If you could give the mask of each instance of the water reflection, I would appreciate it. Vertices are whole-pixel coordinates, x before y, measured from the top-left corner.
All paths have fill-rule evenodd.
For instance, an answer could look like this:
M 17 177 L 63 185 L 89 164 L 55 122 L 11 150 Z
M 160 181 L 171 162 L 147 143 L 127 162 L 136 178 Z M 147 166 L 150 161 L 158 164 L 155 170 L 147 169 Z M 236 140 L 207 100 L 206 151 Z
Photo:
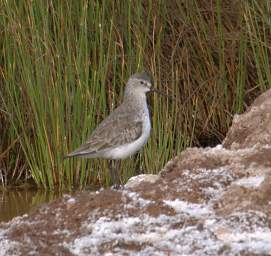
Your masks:
M 17 190 L 14 189 L 10 190 L 6 190 L 0 191 L 0 221 L 10 221 L 13 217 L 21 215 L 27 213 L 36 206 L 40 205 L 40 204 L 52 201 L 56 199 L 63 194 L 59 192 L 51 192 L 39 190 L 31 189 L 23 189 Z

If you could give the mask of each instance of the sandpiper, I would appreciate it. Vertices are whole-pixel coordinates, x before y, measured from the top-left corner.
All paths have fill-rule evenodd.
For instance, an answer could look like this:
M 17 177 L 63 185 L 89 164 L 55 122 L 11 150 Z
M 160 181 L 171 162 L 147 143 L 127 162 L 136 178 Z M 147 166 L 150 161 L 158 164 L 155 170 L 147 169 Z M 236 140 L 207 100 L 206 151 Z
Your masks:
M 103 159 L 117 160 L 124 159 L 134 154 L 142 148 L 146 143 L 150 134 L 151 128 L 151 122 L 146 97 L 146 93 L 152 91 L 158 91 L 152 87 L 152 83 L 150 77 L 144 72 L 141 73 L 137 73 L 131 76 L 128 81 L 125 88 L 123 103 L 119 106 L 106 118 L 101 122 L 93 132 L 87 141 L 74 151 L 65 156 L 68 157 L 105 158 Z M 119 170 L 111 170 L 111 175 L 115 183 L 119 183 L 116 180 L 116 172 Z

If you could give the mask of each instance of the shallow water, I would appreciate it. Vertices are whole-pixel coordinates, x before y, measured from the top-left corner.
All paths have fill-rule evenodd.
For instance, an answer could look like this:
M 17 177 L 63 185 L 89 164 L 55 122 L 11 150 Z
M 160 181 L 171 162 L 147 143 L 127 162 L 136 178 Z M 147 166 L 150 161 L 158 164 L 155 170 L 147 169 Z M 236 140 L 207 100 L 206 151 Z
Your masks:
M 4 221 L 5 222 L 11 220 L 13 217 L 25 214 L 30 212 L 31 210 L 40 205 L 54 200 L 60 197 L 64 193 L 56 192 L 50 192 L 41 190 L 31 189 L 9 189 L 2 191 L 0 189 L 0 222 Z

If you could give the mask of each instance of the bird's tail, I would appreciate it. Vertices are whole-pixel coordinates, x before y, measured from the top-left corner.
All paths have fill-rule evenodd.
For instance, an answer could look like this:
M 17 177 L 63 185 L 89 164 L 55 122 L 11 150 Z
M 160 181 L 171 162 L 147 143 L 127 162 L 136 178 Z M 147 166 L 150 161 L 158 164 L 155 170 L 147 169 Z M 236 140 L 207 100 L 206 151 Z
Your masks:
M 64 156 L 63 159 L 64 160 L 68 158 L 79 157 L 83 157 L 87 155 L 89 155 L 89 156 L 93 153 L 95 152 L 78 151 L 73 151 L 75 152 L 72 152 Z

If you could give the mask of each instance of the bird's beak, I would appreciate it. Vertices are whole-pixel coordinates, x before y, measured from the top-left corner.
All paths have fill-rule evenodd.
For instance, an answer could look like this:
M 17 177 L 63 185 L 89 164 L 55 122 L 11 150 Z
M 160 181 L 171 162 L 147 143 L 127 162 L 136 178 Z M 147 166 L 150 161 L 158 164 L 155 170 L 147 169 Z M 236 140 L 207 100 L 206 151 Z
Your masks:
M 166 93 L 162 92 L 159 90 L 153 87 L 150 89 L 150 92 L 155 92 L 159 94 L 164 96 L 168 96 Z

